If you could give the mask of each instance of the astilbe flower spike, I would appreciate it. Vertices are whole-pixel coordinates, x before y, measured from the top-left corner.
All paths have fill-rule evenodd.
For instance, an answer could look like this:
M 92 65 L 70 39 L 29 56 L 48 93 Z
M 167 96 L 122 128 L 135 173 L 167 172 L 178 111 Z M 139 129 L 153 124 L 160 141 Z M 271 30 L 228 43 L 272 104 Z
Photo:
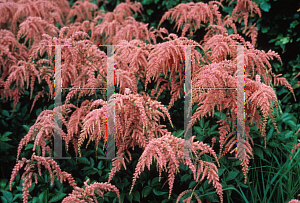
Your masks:
M 300 203 L 300 201 L 295 199 L 293 199 L 288 202 L 289 203 Z
M 121 203 L 121 201 L 119 191 L 115 186 L 108 183 L 100 183 L 96 182 L 90 185 L 87 184 L 89 180 L 88 178 L 84 183 L 84 190 L 83 188 L 75 187 L 75 188 L 72 193 L 73 194 L 69 194 L 68 197 L 65 197 L 62 202 L 63 203 L 75 202 L 76 203 L 87 203 L 85 202 L 92 203 L 98 203 L 97 199 L 95 194 L 99 195 L 100 197 L 104 197 L 104 191 L 111 191 L 116 193 L 118 197 L 120 203 Z
M 160 102 L 154 101 L 148 96 L 137 94 L 132 94 L 129 88 L 125 88 L 125 95 L 119 94 L 114 94 L 115 112 L 115 122 L 116 124 L 115 131 L 117 151 L 117 157 L 125 158 L 129 162 L 131 158 L 130 152 L 127 150 L 130 148 L 134 149 L 137 145 L 140 148 L 144 149 L 150 141 L 155 137 L 159 137 L 167 133 L 167 130 L 163 129 L 164 125 L 160 125 L 156 122 L 160 121 L 160 117 L 164 117 L 163 113 L 167 116 L 172 126 L 171 117 L 167 110 Z M 107 102 L 100 99 L 93 102 L 90 106 L 89 111 L 85 116 L 81 132 L 77 142 L 77 148 L 80 155 L 80 148 L 83 144 L 84 140 L 88 138 L 88 143 L 91 141 L 95 141 L 96 147 L 101 139 L 105 139 L 106 126 L 105 125 L 107 117 Z M 123 158 L 122 160 L 117 159 L 113 161 L 113 167 L 110 173 L 108 181 L 109 183 L 111 181 L 115 173 L 121 168 L 122 163 L 126 169 Z M 71 124 L 67 127 L 69 132 L 78 132 L 77 124 L 75 125 Z M 125 153 L 129 155 L 129 160 L 126 158 Z M 99 104 L 103 107 L 98 108 Z M 69 133 L 67 137 L 71 136 Z
M 206 175 L 210 183 L 212 180 L 213 185 L 216 189 L 222 203 L 223 201 L 223 197 L 222 186 L 219 182 L 218 170 L 216 166 L 212 163 L 200 160 L 198 160 L 198 164 L 196 165 L 192 163 L 191 159 L 186 158 L 178 159 L 178 158 L 186 156 L 184 148 L 184 144 L 185 140 L 180 138 L 176 138 L 169 133 L 160 138 L 155 138 L 151 140 L 140 157 L 138 162 L 136 166 L 135 172 L 133 176 L 132 186 L 130 192 L 131 193 L 137 179 L 144 170 L 145 164 L 149 170 L 152 163 L 153 157 L 157 162 L 157 166 L 159 174 L 159 179 L 161 178 L 161 174 L 163 170 L 168 172 L 169 190 L 169 198 L 170 198 L 176 173 L 179 172 L 179 164 L 180 162 L 186 165 L 190 168 L 193 173 L 193 177 L 197 182 L 199 180 L 201 173 L 202 175 L 200 182 L 204 179 Z M 193 153 L 198 159 L 203 153 L 208 153 L 213 156 L 218 164 L 219 164 L 216 154 L 211 147 L 201 142 L 193 142 L 194 136 L 188 141 L 191 147 Z
M 30 188 L 32 184 L 32 178 L 34 177 L 36 185 L 38 183 L 37 180 L 37 171 L 39 176 L 42 176 L 41 171 L 41 165 L 43 165 L 48 171 L 50 175 L 51 183 L 52 186 L 53 184 L 54 179 L 56 176 L 58 181 L 59 180 L 59 178 L 61 183 L 67 180 L 71 186 L 76 189 L 76 184 L 74 180 L 71 175 L 65 172 L 61 171 L 59 165 L 53 160 L 54 159 L 37 156 L 33 152 L 31 159 L 27 160 L 26 158 L 22 158 L 22 160 L 19 160 L 17 164 L 15 166 L 13 170 L 9 184 L 10 190 L 10 192 L 12 188 L 12 184 L 16 176 L 19 171 L 23 166 L 26 163 L 24 170 L 24 172 L 21 177 L 24 181 L 22 185 L 23 186 L 22 191 L 23 189 L 23 201 L 24 203 L 28 203 L 28 198 L 29 192 L 28 188 Z

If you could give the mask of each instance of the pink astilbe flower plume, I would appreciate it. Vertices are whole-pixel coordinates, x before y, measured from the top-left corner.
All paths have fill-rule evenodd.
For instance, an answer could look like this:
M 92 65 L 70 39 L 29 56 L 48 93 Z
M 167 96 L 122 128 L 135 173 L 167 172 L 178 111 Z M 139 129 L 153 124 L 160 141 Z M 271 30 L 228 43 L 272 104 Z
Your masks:
M 156 138 L 151 140 L 140 157 L 138 162 L 136 166 L 135 172 L 133 176 L 132 186 L 130 192 L 131 193 L 134 185 L 137 179 L 144 170 L 146 164 L 149 170 L 154 158 L 156 161 L 159 174 L 159 178 L 161 178 L 162 171 L 167 171 L 169 175 L 168 174 L 169 188 L 169 199 L 173 188 L 174 178 L 175 180 L 175 174 L 179 172 L 179 163 L 183 163 L 189 167 L 193 173 L 193 177 L 197 182 L 199 180 L 201 173 L 202 175 L 200 182 L 204 179 L 206 175 L 210 183 L 212 180 L 213 185 L 216 189 L 222 203 L 223 201 L 223 197 L 222 186 L 219 182 L 218 170 L 215 164 L 197 159 L 198 164 L 192 163 L 191 159 L 186 158 L 182 159 L 178 159 L 178 157 L 185 157 L 184 144 L 185 140 L 180 138 L 176 138 L 169 133 L 160 138 Z M 198 158 L 200 158 L 202 154 L 207 153 L 214 157 L 217 163 L 219 164 L 216 154 L 211 147 L 201 142 L 193 142 L 193 137 L 187 142 L 190 142 L 193 154 Z
M 77 186 L 74 180 L 71 175 L 65 172 L 61 171 L 60 167 L 59 166 L 53 159 L 37 156 L 33 152 L 31 159 L 27 160 L 26 158 L 22 158 L 22 160 L 19 160 L 17 164 L 15 166 L 13 170 L 9 184 L 10 190 L 10 192 L 12 188 L 12 184 L 17 174 L 22 167 L 26 164 L 24 169 L 24 173 L 22 174 L 21 179 L 24 180 L 23 185 L 22 183 L 23 189 L 23 202 L 26 203 L 28 202 L 29 188 L 31 187 L 32 183 L 32 178 L 34 177 L 36 185 L 38 183 L 37 180 L 37 174 L 42 177 L 41 170 L 41 165 L 43 165 L 48 171 L 50 175 L 51 183 L 52 187 L 53 183 L 55 176 L 61 183 L 64 181 L 68 181 L 70 185 L 74 188 L 78 187 Z
M 75 187 L 75 188 L 72 193 L 73 194 L 69 194 L 68 197 L 65 197 L 62 202 L 63 203 L 75 202 L 76 203 L 87 203 L 85 202 L 92 203 L 98 203 L 97 199 L 96 194 L 100 196 L 100 197 L 104 197 L 104 191 L 111 191 L 116 193 L 118 197 L 120 203 L 121 203 L 121 201 L 119 191 L 115 186 L 108 183 L 100 183 L 96 182 L 90 185 L 87 184 L 89 180 L 88 178 L 84 183 L 84 190 L 83 188 Z

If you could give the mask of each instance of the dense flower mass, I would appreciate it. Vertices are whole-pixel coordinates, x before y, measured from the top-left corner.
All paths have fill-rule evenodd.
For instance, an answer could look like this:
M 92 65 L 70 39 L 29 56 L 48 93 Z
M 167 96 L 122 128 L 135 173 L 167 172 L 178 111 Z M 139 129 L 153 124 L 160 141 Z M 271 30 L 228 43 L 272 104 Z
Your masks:
M 131 152 L 138 148 L 144 151 L 136 163 L 130 194 L 146 165 L 149 170 L 154 158 L 161 179 L 163 170 L 168 174 L 169 198 L 171 197 L 176 174 L 179 173 L 179 164 L 186 165 L 192 172 L 193 179 L 197 184 L 193 190 L 189 189 L 182 192 L 177 199 L 177 203 L 185 196 L 185 202 L 192 202 L 192 195 L 201 203 L 200 197 L 195 191 L 196 187 L 207 179 L 223 203 L 223 190 L 218 172 L 220 158 L 236 150 L 235 146 L 237 138 L 233 125 L 237 117 L 236 91 L 212 89 L 218 87 L 237 87 L 237 69 L 238 57 L 237 45 L 244 46 L 244 56 L 245 124 L 245 143 L 244 158 L 239 160 L 246 184 L 249 167 L 249 159 L 253 157 L 253 141 L 250 131 L 250 126 L 256 126 L 264 140 L 266 148 L 266 125 L 269 118 L 274 119 L 273 109 L 278 107 L 276 94 L 270 85 L 285 85 L 295 97 L 292 86 L 284 79 L 272 72 L 271 60 L 276 59 L 281 62 L 280 56 L 274 51 L 265 52 L 256 49 L 257 33 L 256 25 L 248 22 L 252 13 L 261 16 L 260 8 L 250 0 L 229 1 L 236 4 L 231 15 L 223 17 L 220 11 L 223 1 L 216 1 L 180 4 L 170 9 L 162 17 L 159 26 L 168 19 L 176 22 L 174 27 L 181 31 L 180 37 L 164 28 L 156 29 L 136 20 L 133 14 L 142 13 L 143 6 L 139 3 L 127 1 L 118 5 L 112 12 L 105 12 L 89 1 L 76 1 L 71 8 L 67 0 L 17 0 L 0 2 L 0 21 L 0 95 L 3 100 L 13 100 L 15 108 L 25 90 L 30 88 L 31 98 L 35 87 L 43 84 L 42 90 L 34 97 L 31 111 L 40 97 L 46 97 L 53 102 L 55 97 L 55 45 L 61 45 L 61 79 L 63 88 L 69 88 L 59 114 L 57 108 L 42 111 L 24 138 L 20 141 L 17 153 L 17 162 L 11 174 L 10 188 L 20 170 L 24 165 L 23 180 L 23 202 L 27 203 L 33 177 L 36 184 L 42 174 L 41 165 L 49 172 L 52 186 L 55 176 L 60 182 L 67 181 L 75 189 L 61 202 L 97 202 L 97 196 L 104 198 L 104 192 L 113 191 L 121 202 L 119 189 L 110 183 L 117 172 L 132 160 Z M 100 141 L 107 142 L 107 121 L 109 117 L 114 117 L 115 126 L 114 131 L 116 150 L 116 158 L 112 160 L 112 166 L 106 183 L 94 182 L 88 186 L 88 178 L 84 183 L 84 188 L 78 187 L 72 175 L 62 170 L 56 161 L 52 159 L 54 132 L 59 129 L 54 125 L 56 117 L 60 119 L 63 125 L 61 136 L 67 153 L 71 142 L 76 156 L 82 156 L 82 147 L 87 139 L 87 147 L 91 141 L 95 143 L 97 152 Z M 202 118 L 209 116 L 213 117 L 216 111 L 225 113 L 225 117 L 218 120 L 218 138 L 211 138 L 211 145 L 194 140 L 194 136 L 187 140 L 175 137 L 160 122 L 166 116 L 172 128 L 171 112 L 175 102 L 185 94 L 185 67 L 187 44 L 191 47 L 191 60 L 193 87 L 192 104 L 197 106 L 188 126 L 189 128 Z M 114 65 L 114 85 L 119 90 L 108 99 L 105 90 L 109 85 L 107 64 Z M 33 141 L 33 153 L 30 159 L 23 158 L 19 160 L 22 150 Z M 196 30 L 206 26 L 206 34 L 201 42 L 192 40 Z M 113 57 L 101 50 L 99 45 L 115 45 Z M 166 92 L 170 93 L 170 99 L 167 106 L 157 100 Z M 177 159 L 186 156 L 186 143 L 195 159 Z M 243 33 L 238 33 L 237 27 L 243 25 Z M 90 96 L 94 96 L 101 99 L 83 99 Z M 150 83 L 156 83 L 148 92 Z M 294 148 L 292 153 L 300 147 L 298 143 Z M 115 105 L 108 105 L 112 98 Z M 35 154 L 41 149 L 40 156 Z M 290 203 L 299 202 L 291 199 Z M 279 131 L 274 120 L 275 129 Z M 214 160 L 209 162 L 207 156 Z M 247 41 L 248 36 L 251 42 Z

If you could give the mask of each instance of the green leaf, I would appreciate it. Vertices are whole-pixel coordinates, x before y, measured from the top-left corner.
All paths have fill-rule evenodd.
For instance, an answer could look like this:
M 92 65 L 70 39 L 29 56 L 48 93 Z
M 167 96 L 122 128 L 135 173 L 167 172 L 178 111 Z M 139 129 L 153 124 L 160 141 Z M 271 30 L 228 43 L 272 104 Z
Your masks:
M 151 15 L 154 11 L 151 9 L 147 9 L 146 11 L 148 15 Z
M 9 112 L 6 110 L 2 110 L 2 115 L 7 116 L 5 117 L 10 117 Z
M 199 122 L 199 124 L 201 128 L 204 128 L 204 119 L 201 119 Z
M 153 189 L 153 193 L 158 196 L 161 196 L 168 193 L 169 192 L 163 192 L 156 189 Z
M 296 21 L 294 21 L 290 24 L 290 28 L 295 28 L 299 23 L 299 22 L 295 20 Z
M 2 192 L 5 198 L 10 202 L 14 201 L 13 200 L 13 196 L 11 192 L 6 191 L 2 190 Z
M 152 187 L 147 186 L 146 185 L 142 191 L 142 196 L 144 197 L 148 196 L 152 189 Z
M 28 106 L 29 104 L 28 103 L 22 108 L 21 113 L 22 117 L 24 117 L 28 112 Z
M 175 137 L 179 138 L 184 134 L 184 130 L 178 130 L 177 132 L 176 130 L 176 134 Z
M 282 43 L 282 44 L 286 44 L 289 43 L 290 39 L 289 37 L 285 37 L 280 40 Z
M 1 179 L 0 182 L 0 187 L 4 189 L 8 181 L 7 179 Z
M 186 182 L 190 180 L 191 180 L 191 175 L 187 174 L 184 174 L 181 178 L 180 182 L 181 181 L 182 182 Z
M 254 155 L 260 156 L 259 157 L 262 159 L 264 159 L 263 152 L 261 148 L 257 147 L 256 148 L 255 147 L 253 151 Z
M 130 195 L 126 193 L 127 199 L 132 203 L 133 198 L 133 194 Z
M 260 7 L 263 11 L 268 12 L 270 11 L 268 10 L 272 7 L 271 6 L 268 2 L 264 1 L 260 4 Z
M 286 121 L 282 121 L 289 125 L 293 130 L 296 126 L 295 122 L 292 120 L 288 120 Z
M 203 128 L 202 128 L 198 126 L 194 126 L 194 130 L 200 135 L 203 135 Z
M 18 194 L 14 195 L 13 201 L 15 201 L 18 197 L 21 201 L 22 199 L 22 194 Z
M 242 162 L 238 160 L 234 162 L 233 161 L 232 166 L 237 166 L 241 164 Z
M 50 199 L 49 202 L 49 203 L 56 202 L 60 200 L 66 196 L 66 194 L 64 193 L 59 193 L 57 194 Z
M 103 161 L 101 161 L 103 160 L 99 161 L 97 169 L 98 168 L 100 170 L 101 170 L 105 167 L 103 165 L 102 167 Z
M 269 27 L 262 27 L 261 31 L 263 32 L 261 33 L 267 33 L 269 29 Z
M 79 162 L 87 165 L 91 165 L 90 164 L 89 160 L 85 157 L 76 157 Z
M 13 147 L 13 146 L 9 144 L 4 142 L 0 142 L 0 152 L 3 152 L 8 150 L 15 147 Z
M 36 114 L 37 118 L 39 116 L 42 111 L 42 108 L 38 108 L 40 109 L 37 109 Z
M 218 175 L 219 177 L 224 173 L 225 169 L 218 169 Z
M 92 167 L 90 166 L 86 166 L 84 167 L 80 170 L 84 170 L 83 171 L 92 169 Z
M 1 199 L 3 203 L 7 203 L 9 201 L 3 196 L 1 196 Z
M 218 125 L 213 125 L 210 129 L 211 131 L 216 130 L 214 129 L 218 127 Z
M 23 127 L 26 131 L 28 133 L 30 128 L 31 127 L 27 125 L 23 125 Z
M 288 131 L 290 132 L 284 134 L 284 139 L 293 138 L 294 136 L 294 135 L 292 131 Z
M 196 181 L 194 180 L 192 181 L 191 181 L 189 185 L 189 189 L 191 189 L 196 185 Z
M 91 166 L 93 167 L 94 165 L 94 160 L 90 157 Z
M 266 137 L 267 143 L 269 140 L 272 136 L 275 128 L 272 126 L 271 127 L 271 128 L 267 135 L 267 139 Z
M 204 128 L 206 129 L 209 125 L 209 121 L 210 123 L 209 119 L 205 124 Z
M 26 145 L 28 146 L 25 147 L 25 150 L 30 149 L 32 149 L 34 145 L 35 144 L 30 143 Z
M 155 177 L 155 179 L 154 177 L 151 183 L 151 186 L 154 187 L 161 184 L 159 182 L 159 177 Z
M 38 199 L 39 197 L 40 202 L 47 202 L 47 190 L 45 190 L 39 195 Z
M 229 171 L 226 178 L 226 181 L 229 181 L 235 179 L 238 174 L 239 174 L 239 171 Z
M 206 196 L 207 200 L 208 200 L 212 202 L 218 202 L 219 200 L 218 196 L 216 195 L 218 194 L 213 194 Z
M 135 201 L 140 202 L 140 193 L 139 192 L 135 190 L 135 191 L 132 192 L 133 198 Z
M 12 134 L 12 132 L 6 131 L 2 136 L 2 137 L 6 137 Z M 11 140 L 11 139 L 10 138 L 10 140 Z
M 36 197 L 33 197 L 32 203 L 38 203 L 39 201 L 40 200 Z

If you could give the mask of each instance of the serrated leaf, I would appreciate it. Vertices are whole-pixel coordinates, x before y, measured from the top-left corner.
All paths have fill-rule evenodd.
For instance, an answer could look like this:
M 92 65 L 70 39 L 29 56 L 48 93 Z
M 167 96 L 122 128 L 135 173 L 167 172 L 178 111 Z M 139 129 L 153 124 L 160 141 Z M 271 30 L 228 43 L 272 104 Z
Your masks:
M 216 194 L 213 194 L 206 196 L 206 199 L 212 202 L 218 202 L 219 200 L 218 196 Z
M 13 201 L 15 201 L 18 197 L 21 201 L 22 200 L 22 196 L 24 195 L 21 194 L 18 194 L 14 195 Z
M 148 196 L 152 189 L 151 187 L 147 186 L 146 185 L 142 191 L 142 196 L 144 197 Z
M 23 127 L 26 131 L 28 133 L 30 129 L 30 126 L 26 125 L 23 125 Z
M 7 203 L 9 201 L 3 196 L 1 196 L 1 200 L 3 203 Z
M 86 166 L 84 167 L 80 170 L 84 170 L 83 171 L 92 169 L 92 167 L 90 166 Z
M 147 9 L 146 11 L 148 15 L 151 15 L 154 11 L 151 9 Z
M 272 126 L 270 130 L 267 135 L 267 139 L 266 137 L 267 143 L 269 140 L 272 136 L 275 128 Z
M 216 130 L 214 129 L 218 127 L 218 125 L 213 125 L 210 129 L 211 131 Z
M 135 190 L 135 191 L 132 192 L 133 198 L 135 201 L 140 202 L 140 193 L 139 192 Z
M 156 189 L 153 189 L 153 193 L 158 196 L 161 196 L 168 193 L 169 192 L 163 192 Z
M 8 181 L 7 179 L 1 179 L 0 182 L 0 186 L 1 188 L 5 188 L 6 185 Z
M 159 177 L 156 177 L 152 180 L 151 185 L 153 187 L 154 187 L 160 184 L 159 181 Z
M 239 173 L 238 171 L 229 171 L 226 178 L 226 181 L 229 181 L 235 179 L 236 177 Z
M 49 203 L 56 202 L 60 200 L 66 196 L 66 194 L 64 193 L 59 193 L 57 194 L 50 199 L 49 202 Z
M 96 167 L 100 170 L 101 170 L 105 167 L 102 165 L 103 163 L 102 159 L 100 162 L 99 160 L 98 167 Z
M 184 130 L 178 130 L 177 132 L 176 130 L 176 135 L 174 135 L 178 138 L 179 138 L 184 134 Z
M 196 182 L 194 179 L 193 181 L 191 181 L 189 185 L 189 189 L 192 189 L 194 186 L 195 188 Z
M 259 157 L 262 159 L 264 159 L 263 152 L 261 148 L 256 147 L 256 149 L 255 147 L 253 151 L 254 155 L 260 156 Z
M 12 132 L 6 131 L 2 136 L 2 137 L 6 137 L 12 134 Z M 11 139 L 10 138 L 10 140 L 11 140 Z
M 218 169 L 218 175 L 219 177 L 224 173 L 225 169 Z
M 39 195 L 38 199 L 39 197 L 40 202 L 46 202 L 47 200 L 47 190 L 45 190 Z
M 35 144 L 30 143 L 26 145 L 28 146 L 25 147 L 25 150 L 30 149 L 32 149 L 34 145 Z
M 181 178 L 180 182 L 181 181 L 182 182 L 186 182 L 190 180 L 191 178 L 192 177 L 188 174 L 184 174 Z
M 126 193 L 127 199 L 132 203 L 133 197 L 132 193 L 131 195 L 130 195 Z
M 209 121 L 210 123 L 209 119 L 205 124 L 204 128 L 206 129 L 209 125 Z
M 14 201 L 13 200 L 13 196 L 11 192 L 6 191 L 2 190 L 3 196 L 10 202 Z
M 90 161 L 92 168 L 94 165 L 94 161 L 90 156 Z
M 87 165 L 91 165 L 90 164 L 89 160 L 85 157 L 76 157 L 79 162 Z
M 203 133 L 203 129 L 202 128 L 198 126 L 194 126 L 194 130 L 200 135 L 204 134 Z
M 37 109 L 36 114 L 37 118 L 39 116 L 42 111 L 42 108 L 38 108 L 40 109 Z
M 290 132 L 284 134 L 284 139 L 293 138 L 294 136 L 294 135 L 292 131 L 288 131 Z
M 0 142 L 0 151 L 3 152 L 8 150 L 12 148 L 13 148 L 13 146 L 9 144 L 4 142 Z
M 293 130 L 296 126 L 295 122 L 292 120 L 288 120 L 286 121 L 282 121 L 288 124 Z
M 33 197 L 32 203 L 38 203 L 39 201 L 40 200 L 36 197 Z
M 264 1 L 260 4 L 260 7 L 263 11 L 268 12 L 270 11 L 268 10 L 272 7 L 271 6 L 268 2 Z
M 5 117 L 10 117 L 9 112 L 6 110 L 2 110 L 2 115 L 7 116 Z
M 241 164 L 242 162 L 238 160 L 234 162 L 233 161 L 232 166 L 237 166 Z

